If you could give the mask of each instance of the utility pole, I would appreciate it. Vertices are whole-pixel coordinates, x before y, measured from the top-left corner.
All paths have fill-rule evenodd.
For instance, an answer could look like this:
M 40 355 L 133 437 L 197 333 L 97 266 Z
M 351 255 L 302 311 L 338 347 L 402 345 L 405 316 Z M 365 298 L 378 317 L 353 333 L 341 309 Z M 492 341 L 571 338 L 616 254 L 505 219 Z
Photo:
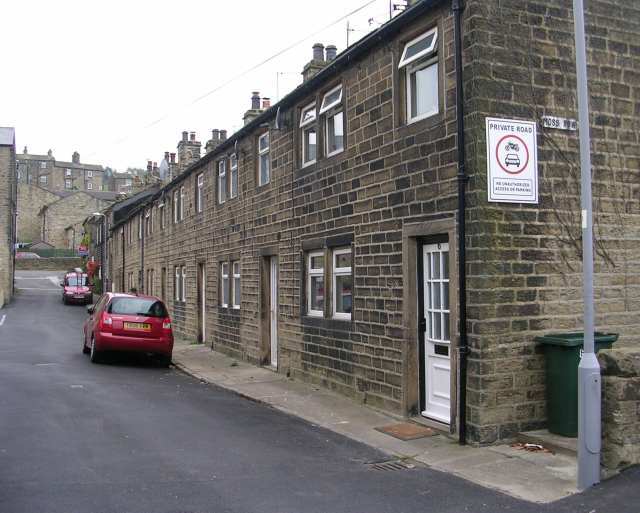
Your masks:
M 601 380 L 599 364 L 595 354 L 594 333 L 593 262 L 592 198 L 588 91 L 583 0 L 573 0 L 575 36 L 578 106 L 581 177 L 581 204 L 583 264 L 584 340 L 584 346 L 578 369 L 578 467 L 577 488 L 583 490 L 600 482 L 601 416 Z

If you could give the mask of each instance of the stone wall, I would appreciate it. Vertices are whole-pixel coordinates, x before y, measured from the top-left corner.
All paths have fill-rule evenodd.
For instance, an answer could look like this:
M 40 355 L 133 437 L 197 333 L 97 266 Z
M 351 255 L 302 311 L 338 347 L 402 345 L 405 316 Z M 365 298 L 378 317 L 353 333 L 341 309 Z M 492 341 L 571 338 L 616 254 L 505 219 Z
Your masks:
M 60 199 L 59 195 L 33 184 L 19 183 L 18 188 L 18 205 L 17 234 L 19 242 L 34 242 L 42 240 L 42 228 L 41 219 L 39 215 L 43 207 L 51 204 Z
M 10 301 L 13 293 L 13 263 L 14 253 L 13 249 L 14 237 L 14 217 L 16 206 L 15 150 L 15 146 L 1 145 L 0 150 L 0 308 Z
M 41 258 L 39 259 L 16 259 L 16 270 L 47 270 L 64 271 L 78 267 L 82 267 L 85 261 L 81 258 Z
M 598 357 L 601 365 L 602 379 L 602 395 L 603 399 L 602 408 L 603 430 L 602 464 L 609 469 L 620 469 L 635 464 L 640 464 L 640 348 L 631 348 L 604 350 L 599 352 Z

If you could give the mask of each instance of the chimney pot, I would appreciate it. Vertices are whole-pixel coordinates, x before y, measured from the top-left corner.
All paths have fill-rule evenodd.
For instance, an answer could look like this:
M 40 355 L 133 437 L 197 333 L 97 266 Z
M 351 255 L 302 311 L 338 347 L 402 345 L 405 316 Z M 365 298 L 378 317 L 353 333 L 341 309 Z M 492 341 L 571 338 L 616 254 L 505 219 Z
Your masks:
M 220 130 L 220 142 L 222 142 L 226 140 L 227 138 L 227 130 Z
M 164 159 L 167 163 L 169 160 L 169 152 L 164 152 Z
M 148 161 L 147 164 L 147 171 L 151 171 L 153 166 L 152 165 L 152 161 Z
M 213 129 L 212 132 L 212 141 L 214 142 L 218 142 L 220 138 L 220 131 L 217 129 Z
M 187 131 L 183 131 L 182 134 L 182 141 L 187 142 L 188 140 L 188 133 Z
M 254 110 L 259 110 L 260 108 L 260 95 L 258 91 L 254 91 L 253 93 L 252 91 L 251 104 L 251 109 Z
M 271 104 L 270 103 L 270 98 L 266 97 L 262 99 L 262 108 L 265 110 L 269 108 L 270 108 Z
M 176 155 L 175 153 L 170 153 L 170 163 L 175 163 L 175 159 Z
M 335 45 L 328 45 L 326 48 L 326 60 L 329 62 L 335 59 L 337 53 L 337 49 Z
M 321 43 L 315 43 L 312 48 L 313 50 L 313 60 L 323 62 L 324 60 L 324 45 Z

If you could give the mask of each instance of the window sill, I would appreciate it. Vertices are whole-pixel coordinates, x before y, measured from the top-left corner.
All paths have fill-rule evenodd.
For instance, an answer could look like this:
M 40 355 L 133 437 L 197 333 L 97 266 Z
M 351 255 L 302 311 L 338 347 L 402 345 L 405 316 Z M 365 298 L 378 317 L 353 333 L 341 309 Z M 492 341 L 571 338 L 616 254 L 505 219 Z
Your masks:
M 351 331 L 353 328 L 353 324 L 351 320 L 319 317 L 312 316 L 307 314 L 301 317 L 301 324 L 304 326 L 343 331 Z

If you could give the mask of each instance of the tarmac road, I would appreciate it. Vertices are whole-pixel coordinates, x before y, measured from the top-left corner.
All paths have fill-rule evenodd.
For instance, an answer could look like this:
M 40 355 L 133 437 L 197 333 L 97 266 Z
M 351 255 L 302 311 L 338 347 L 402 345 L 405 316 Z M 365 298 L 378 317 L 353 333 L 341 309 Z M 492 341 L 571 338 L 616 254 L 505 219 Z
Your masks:
M 268 513 L 497 512 L 638 513 L 640 509 L 640 471 L 633 469 L 588 492 L 548 505 L 529 504 L 424 467 L 392 471 L 372 470 L 370 463 L 384 458 L 373 449 L 215 387 L 206 385 L 173 369 L 164 369 L 143 358 L 117 357 L 102 365 L 91 364 L 81 352 L 81 325 L 86 313 L 84 307 L 62 305 L 58 272 L 18 272 L 16 285 L 20 289 L 12 305 L 0 311 L 0 513 L 182 513 L 209 512 Z

